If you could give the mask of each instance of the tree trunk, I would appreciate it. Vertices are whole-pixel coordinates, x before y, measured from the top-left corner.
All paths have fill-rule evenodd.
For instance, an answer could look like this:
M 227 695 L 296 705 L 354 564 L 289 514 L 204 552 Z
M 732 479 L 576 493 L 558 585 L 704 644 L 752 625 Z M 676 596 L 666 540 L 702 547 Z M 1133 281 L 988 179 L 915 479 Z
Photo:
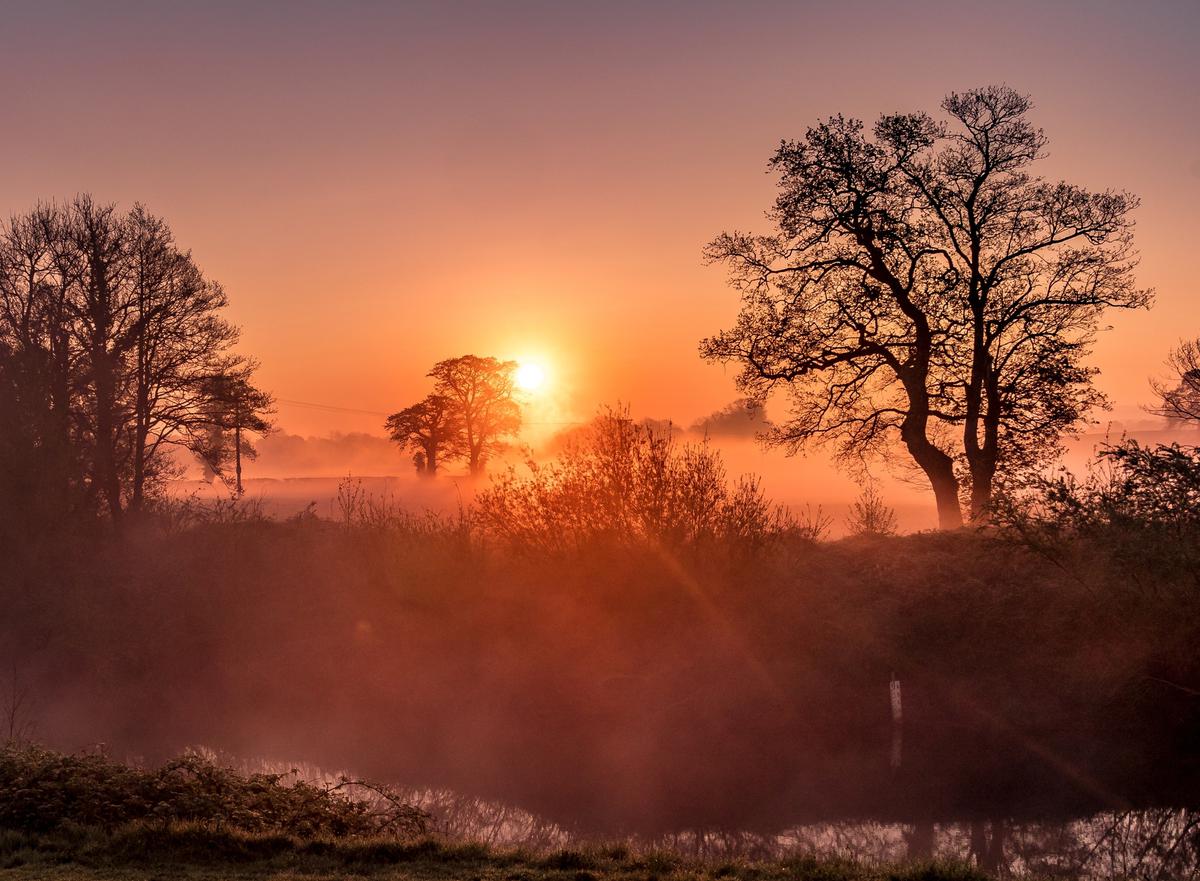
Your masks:
M 131 488 L 129 506 L 130 512 L 138 512 L 142 508 L 144 496 L 145 468 L 145 455 L 148 432 L 144 429 L 140 416 L 135 430 L 133 472 L 131 478 Z
M 50 449 L 52 454 L 52 466 L 53 503 L 58 511 L 69 511 L 74 505 L 73 493 L 79 489 L 75 472 L 71 431 L 70 369 L 67 342 L 62 334 L 55 333 L 52 344 L 53 350 L 54 375 L 51 387 Z
M 964 432 L 964 448 L 971 480 L 970 515 L 972 523 L 985 524 L 989 517 L 999 457 L 999 436 L 1002 402 L 991 360 L 986 351 L 976 355 L 987 372 L 981 374 L 977 383 L 974 377 L 968 391 L 967 417 Z M 983 441 L 978 438 L 981 425 L 983 432 Z
M 931 337 L 925 318 L 914 312 L 910 317 L 918 324 L 917 343 L 912 365 L 899 373 L 908 399 L 909 409 L 901 425 L 900 436 L 913 459 L 928 477 L 935 496 L 940 530 L 953 530 L 961 527 L 963 522 L 953 458 L 929 439 L 928 429 L 931 412 L 930 398 L 927 387 L 931 346 Z
M 958 483 L 954 474 L 952 458 L 925 438 L 923 429 L 919 433 L 906 424 L 902 429 L 902 437 L 911 455 L 930 481 L 936 500 L 940 530 L 952 530 L 964 525 L 958 493 Z
M 981 525 L 986 523 L 989 517 L 992 498 L 995 469 L 995 464 L 984 461 L 980 461 L 975 463 L 972 469 L 971 480 L 970 517 L 972 523 Z
M 139 366 L 133 447 L 133 468 L 131 479 L 129 509 L 133 512 L 140 512 L 143 506 L 146 475 L 146 463 L 149 428 L 149 403 L 144 368 Z M 144 357 L 139 343 L 139 365 Z
M 958 484 L 953 474 L 952 467 L 944 469 L 939 469 L 937 473 L 929 475 L 935 496 L 939 520 L 939 530 L 953 530 L 963 527 L 963 519 L 958 494 Z
M 95 347 L 93 351 L 95 398 L 95 445 L 95 479 L 104 498 L 110 514 L 115 521 L 119 520 L 123 512 L 121 503 L 120 484 L 116 461 L 116 431 L 114 407 L 115 398 L 113 373 L 110 362 L 110 354 L 102 347 Z
M 244 491 L 242 480 L 241 431 L 240 426 L 235 426 L 235 480 L 236 494 L 239 499 L 243 495 Z

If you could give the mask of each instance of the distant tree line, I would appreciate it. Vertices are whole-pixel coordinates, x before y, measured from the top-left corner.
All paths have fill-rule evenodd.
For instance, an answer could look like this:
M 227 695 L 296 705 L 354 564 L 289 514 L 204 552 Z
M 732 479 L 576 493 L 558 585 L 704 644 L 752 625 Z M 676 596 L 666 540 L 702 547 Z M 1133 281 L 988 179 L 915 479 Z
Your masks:
M 104 515 L 115 521 L 140 512 L 181 466 L 171 450 L 187 450 L 240 491 L 240 461 L 253 453 L 248 436 L 269 430 L 272 398 L 253 384 L 256 362 L 234 352 L 240 332 L 221 315 L 228 298 L 220 285 L 203 274 L 190 253 L 179 246 L 166 222 L 137 204 L 127 213 L 84 194 L 63 205 L 40 205 L 0 226 L 0 503 L 29 524 L 79 515 Z
M 403 450 L 411 451 L 417 472 L 423 477 L 433 477 L 448 461 L 465 461 L 471 475 L 482 475 L 491 457 L 505 447 L 505 439 L 517 434 L 521 423 L 520 407 L 514 397 L 514 378 L 517 362 L 470 355 L 439 361 L 427 375 L 434 380 L 434 391 L 421 401 L 389 416 L 384 425 L 391 439 Z

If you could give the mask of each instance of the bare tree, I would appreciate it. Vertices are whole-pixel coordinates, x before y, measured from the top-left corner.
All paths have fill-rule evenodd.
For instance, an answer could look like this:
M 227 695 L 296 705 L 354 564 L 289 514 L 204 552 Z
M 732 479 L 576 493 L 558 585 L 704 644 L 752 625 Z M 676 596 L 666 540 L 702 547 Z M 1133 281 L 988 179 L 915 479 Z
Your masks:
M 85 389 L 87 407 L 80 407 L 84 438 L 90 440 L 91 489 L 102 498 L 109 514 L 116 521 L 123 515 L 122 466 L 128 447 L 123 447 L 123 427 L 129 425 L 131 410 L 125 387 L 127 360 L 136 340 L 136 297 L 130 281 L 128 225 L 112 205 L 99 205 L 88 195 L 78 196 L 67 208 L 64 229 L 67 249 L 77 253 L 79 270 L 78 289 L 71 302 L 74 312 L 73 329 L 86 362 Z
M 751 397 L 764 399 L 781 384 L 789 389 L 792 417 L 769 434 L 770 440 L 793 453 L 813 441 L 835 441 L 842 457 L 855 460 L 896 435 L 932 485 L 943 529 L 962 525 L 953 457 L 935 441 L 931 420 L 953 417 L 951 400 L 935 372 L 935 361 L 947 346 L 955 279 L 947 271 L 945 256 L 927 224 L 910 210 L 915 193 L 900 164 L 909 157 L 898 157 L 864 137 L 862 123 L 839 116 L 810 129 L 803 141 L 783 143 L 770 163 L 781 179 L 773 215 L 779 231 L 772 236 L 725 233 L 707 246 L 707 259 L 726 263 L 743 304 L 735 327 L 701 343 L 703 357 L 741 364 L 738 387 Z
M 240 470 L 244 431 L 266 432 L 270 424 L 260 415 L 272 405 L 269 398 L 248 383 L 255 365 L 229 351 L 238 339 L 238 330 L 218 315 L 228 302 L 222 287 L 206 279 L 187 253 L 179 251 L 167 224 L 136 205 L 128 218 L 131 239 L 130 280 L 136 299 L 135 342 L 131 356 L 132 436 L 130 441 L 129 508 L 137 511 L 143 506 L 147 488 L 170 473 L 171 461 L 163 454 L 168 446 L 180 446 L 195 452 L 198 439 L 215 412 L 224 431 L 234 436 L 233 454 L 237 467 L 237 493 L 241 494 Z
M 1045 155 L 1046 136 L 1029 122 L 1030 98 L 1002 85 L 950 94 L 941 104 L 950 125 L 939 124 L 923 114 L 885 116 L 876 127 L 879 139 L 896 158 L 918 197 L 914 207 L 933 226 L 956 284 L 952 291 L 962 316 L 950 330 L 954 345 L 942 370 L 955 392 L 973 521 L 986 518 L 998 469 L 1034 468 L 1060 452 L 1059 440 L 1106 400 L 1091 384 L 1095 371 L 1082 365 L 1104 309 L 1148 306 L 1152 294 L 1135 286 L 1131 212 L 1139 202 L 1127 193 L 1110 191 L 1094 193 L 1065 182 L 1050 182 L 1030 174 L 1030 167 Z
M 168 447 L 197 448 L 211 423 L 215 377 L 249 378 L 255 365 L 232 352 L 239 332 L 219 315 L 228 302 L 220 286 L 206 279 L 189 254 L 178 247 L 167 224 L 138 205 L 126 215 L 83 194 L 62 207 L 42 206 L 12 220 L 0 230 L 0 401 L 6 412 L 5 448 L 23 462 L 18 471 L 41 475 L 44 486 L 27 488 L 29 497 L 46 496 L 55 509 L 105 510 L 114 521 L 143 507 L 145 499 L 174 470 Z
M 74 288 L 75 272 L 61 245 L 62 212 L 51 206 L 39 205 L 30 213 L 15 217 L 0 230 L 0 418 L 6 429 L 0 438 L 5 473 L 5 495 L 31 522 L 42 523 L 51 515 L 68 515 L 82 506 L 79 491 L 83 484 L 82 461 L 75 448 L 72 408 L 80 355 L 71 332 L 69 297 Z
M 34 697 L 31 689 L 20 677 L 16 660 L 11 663 L 11 671 L 4 685 L 3 701 L 0 705 L 0 725 L 3 729 L 0 735 L 8 745 L 15 745 L 30 738 L 34 728 L 33 714 L 34 710 Z
M 1152 380 L 1152 387 L 1159 400 L 1159 406 L 1152 408 L 1152 412 L 1170 419 L 1200 423 L 1200 339 L 1182 341 L 1168 356 L 1167 364 L 1172 376 L 1166 380 Z
M 493 357 L 465 356 L 441 361 L 427 374 L 435 380 L 435 393 L 452 401 L 462 422 L 462 455 L 466 457 L 471 475 L 482 475 L 489 457 L 505 447 L 505 438 L 516 435 L 521 423 L 520 407 L 514 399 L 514 375 L 517 365 L 515 361 L 502 361 Z
M 969 498 L 972 519 L 985 519 L 998 473 L 1037 466 L 1058 451 L 1060 438 L 1105 400 L 1090 384 L 1095 372 L 1083 364 L 1104 309 L 1148 306 L 1152 294 L 1133 285 L 1132 212 L 1138 201 L 1124 192 L 1095 193 L 1033 177 L 1028 168 L 1044 155 L 1045 135 L 1026 120 L 1031 101 L 1004 86 L 949 95 L 941 105 L 950 121 L 939 122 L 922 113 L 883 116 L 869 138 L 861 122 L 837 116 L 809 130 L 803 141 L 783 143 L 770 163 L 780 179 L 772 236 L 724 234 L 707 247 L 708 258 L 726 263 L 743 302 L 736 327 L 702 343 L 704 357 L 741 364 L 739 387 L 762 400 L 781 384 L 789 389 L 793 416 L 769 437 L 793 452 L 812 441 L 832 440 L 848 460 L 879 451 L 897 437 L 933 488 L 943 529 L 961 525 L 960 481 Z
M 455 401 L 442 394 L 431 394 L 420 402 L 388 417 L 385 424 L 389 437 L 399 445 L 402 450 L 414 450 L 418 473 L 433 478 L 444 460 L 460 455 L 464 448 L 464 421 Z

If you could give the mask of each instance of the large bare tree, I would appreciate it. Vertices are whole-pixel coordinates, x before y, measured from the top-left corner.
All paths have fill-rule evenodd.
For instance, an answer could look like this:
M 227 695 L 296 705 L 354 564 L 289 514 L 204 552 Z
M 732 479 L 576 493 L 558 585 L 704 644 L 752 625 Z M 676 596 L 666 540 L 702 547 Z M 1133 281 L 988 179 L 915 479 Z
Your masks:
M 751 397 L 764 399 L 781 384 L 790 390 L 791 417 L 767 436 L 792 452 L 813 441 L 832 440 L 846 459 L 879 449 L 890 437 L 897 435 L 934 490 L 942 526 L 961 525 L 953 456 L 937 444 L 933 422 L 940 416 L 951 417 L 952 402 L 934 367 L 950 343 L 954 279 L 948 271 L 945 254 L 926 218 L 911 210 L 914 189 L 901 167 L 903 159 L 867 139 L 859 121 L 836 117 L 809 130 L 804 140 L 782 144 L 770 163 L 779 176 L 780 190 L 772 215 L 778 230 L 769 237 L 727 232 L 707 246 L 707 258 L 728 264 L 733 284 L 742 294 L 742 308 L 734 328 L 702 343 L 703 357 L 740 364 L 739 387 Z
M 29 518 L 43 523 L 52 512 L 58 517 L 76 512 L 80 504 L 76 491 L 83 484 L 82 459 L 73 443 L 73 407 L 81 355 L 73 337 L 70 298 L 77 282 L 76 262 L 63 246 L 59 233 L 62 213 L 52 206 L 40 205 L 27 214 L 18 216 L 0 229 L 0 382 L 2 386 L 3 466 L 9 475 L 7 496 L 30 513 L 39 509 L 43 515 Z
M 1132 275 L 1138 258 L 1132 244 L 1134 197 L 1118 191 L 1091 192 L 1072 184 L 1034 177 L 1030 168 L 1045 155 L 1046 136 L 1027 119 L 1032 106 L 1029 97 L 1001 85 L 950 94 L 941 105 L 950 122 L 940 123 L 922 114 L 883 117 L 876 131 L 917 191 L 915 208 L 931 220 L 957 283 L 953 293 L 963 312 L 964 326 L 956 330 L 945 375 L 959 374 L 955 385 L 972 520 L 985 519 L 999 468 L 1033 468 L 1060 452 L 1059 440 L 1106 400 L 1091 384 L 1095 371 L 1083 364 L 1104 309 L 1148 306 L 1151 292 L 1138 288 Z
M 1152 387 L 1160 402 L 1152 411 L 1169 419 L 1200 423 L 1200 338 L 1181 342 L 1168 356 L 1167 365 L 1171 375 L 1168 379 L 1152 381 Z
M 941 122 L 921 113 L 884 115 L 869 136 L 860 121 L 837 116 L 810 129 L 803 140 L 781 144 L 770 164 L 780 177 L 772 236 L 725 233 L 707 247 L 708 258 L 726 263 L 743 302 L 736 326 L 702 343 L 703 357 L 740 364 L 739 386 L 761 400 L 781 385 L 788 388 L 792 416 L 767 437 L 793 451 L 813 441 L 833 441 L 845 459 L 881 451 L 897 438 L 934 490 L 941 527 L 950 529 L 963 523 L 961 488 L 974 521 L 985 519 L 998 475 L 1043 464 L 1102 397 L 1092 386 L 1093 371 L 1083 363 L 1104 309 L 1144 307 L 1152 295 L 1134 285 L 1131 212 L 1138 202 L 1123 192 L 1095 192 L 1034 177 L 1029 167 L 1044 155 L 1045 136 L 1028 122 L 1029 99 L 1006 87 L 988 87 L 946 97 Z
M 178 247 L 167 224 L 138 205 L 125 214 L 84 194 L 61 207 L 40 206 L 0 228 L 0 388 L 4 393 L 6 442 L 14 442 L 56 477 L 50 493 L 57 508 L 104 509 L 114 520 L 143 507 L 147 497 L 173 469 L 171 446 L 197 450 L 211 421 L 213 391 L 222 377 L 248 379 L 255 365 L 233 352 L 239 332 L 220 316 L 228 300 L 218 284 L 206 279 L 189 254 Z

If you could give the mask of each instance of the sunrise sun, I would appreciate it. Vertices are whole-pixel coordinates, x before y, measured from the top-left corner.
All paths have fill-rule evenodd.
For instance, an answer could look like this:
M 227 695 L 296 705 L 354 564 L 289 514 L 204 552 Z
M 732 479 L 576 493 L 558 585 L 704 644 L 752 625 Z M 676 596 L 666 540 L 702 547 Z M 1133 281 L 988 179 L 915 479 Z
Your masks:
M 543 388 L 546 382 L 546 373 L 544 368 L 539 364 L 531 362 L 523 362 L 518 366 L 514 377 L 516 385 L 520 390 L 531 393 L 537 392 Z

